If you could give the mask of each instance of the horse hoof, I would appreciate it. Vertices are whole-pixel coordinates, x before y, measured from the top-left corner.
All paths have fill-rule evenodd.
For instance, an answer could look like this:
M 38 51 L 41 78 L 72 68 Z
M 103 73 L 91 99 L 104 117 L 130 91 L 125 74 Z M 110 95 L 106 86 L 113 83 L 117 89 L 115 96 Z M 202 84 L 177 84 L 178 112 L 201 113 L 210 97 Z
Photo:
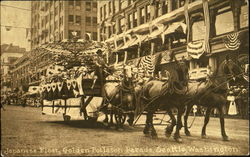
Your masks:
M 185 131 L 185 135 L 187 136 L 191 136 L 191 133 L 189 131 Z
M 223 141 L 229 141 L 229 137 L 228 136 L 224 136 L 223 139 Z
M 203 138 L 201 139 L 207 139 L 209 138 L 205 135 L 200 136 Z
M 165 135 L 168 139 L 171 135 L 171 133 L 167 132 L 165 132 Z
M 151 133 L 151 138 L 155 139 L 159 137 L 158 136 L 157 133 Z
M 178 138 L 174 138 L 176 142 L 181 143 L 182 143 L 182 140 L 179 136 Z
M 124 131 L 124 129 L 122 128 L 117 128 L 117 131 Z

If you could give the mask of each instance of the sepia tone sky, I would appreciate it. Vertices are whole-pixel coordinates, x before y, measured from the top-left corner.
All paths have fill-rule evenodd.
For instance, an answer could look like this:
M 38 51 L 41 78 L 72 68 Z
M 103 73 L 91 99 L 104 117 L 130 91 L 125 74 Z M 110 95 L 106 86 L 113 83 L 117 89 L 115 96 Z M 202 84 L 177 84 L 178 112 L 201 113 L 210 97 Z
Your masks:
M 30 9 L 31 1 L 2 1 L 0 2 L 1 6 L 1 44 L 11 44 L 19 46 L 23 48 L 26 48 L 26 50 L 30 50 L 30 42 L 28 42 L 28 39 L 29 37 L 30 39 L 30 33 L 27 39 L 26 36 L 26 28 L 30 28 L 31 18 Z M 7 31 L 5 26 L 12 26 L 9 31 Z M 27 9 L 29 10 L 23 10 L 22 8 Z M 14 28 L 16 27 L 23 27 L 21 28 Z M 10 6 L 18 7 L 14 8 Z M 22 9 L 18 9 L 18 8 L 20 8 Z

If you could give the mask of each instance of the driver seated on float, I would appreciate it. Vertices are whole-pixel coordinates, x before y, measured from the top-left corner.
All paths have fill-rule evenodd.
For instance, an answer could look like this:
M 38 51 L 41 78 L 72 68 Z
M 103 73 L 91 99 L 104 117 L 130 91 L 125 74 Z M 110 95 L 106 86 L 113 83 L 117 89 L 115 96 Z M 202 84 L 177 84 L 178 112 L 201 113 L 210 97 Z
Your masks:
M 110 67 L 105 61 L 103 54 L 103 51 L 99 49 L 98 49 L 96 53 L 97 55 L 95 62 L 96 67 L 97 65 L 96 69 L 96 73 L 99 79 L 100 79 L 101 85 L 102 86 L 103 86 L 105 82 L 104 73 L 105 71 L 106 73 L 108 68 L 109 69 Z

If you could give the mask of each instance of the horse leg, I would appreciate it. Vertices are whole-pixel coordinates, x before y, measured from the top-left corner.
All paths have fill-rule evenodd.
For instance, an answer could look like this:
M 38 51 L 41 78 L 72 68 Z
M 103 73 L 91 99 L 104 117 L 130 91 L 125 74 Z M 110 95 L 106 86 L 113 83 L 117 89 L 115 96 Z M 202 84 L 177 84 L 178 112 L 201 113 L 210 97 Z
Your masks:
M 157 134 L 153 124 L 153 113 L 155 112 L 150 112 L 149 115 L 149 128 L 150 134 L 152 138 L 156 138 L 157 136 Z
M 191 105 L 187 105 L 186 114 L 185 112 L 184 119 L 184 127 L 186 136 L 191 136 L 190 132 L 189 132 L 187 123 L 188 117 L 193 105 L 189 104 Z
M 183 112 L 184 114 L 184 108 L 180 108 L 179 106 L 178 110 L 177 119 L 176 131 L 174 135 L 174 139 L 178 142 L 182 142 L 182 140 L 180 136 L 180 132 L 179 134 L 181 128 L 182 122 L 181 120 L 182 116 Z
M 208 107 L 205 114 L 204 124 L 202 130 L 202 135 L 201 133 L 202 138 L 207 138 L 206 133 L 206 127 L 209 121 L 211 111 L 211 107 Z
M 229 141 L 229 139 L 227 135 L 226 135 L 224 123 L 224 114 L 222 109 L 222 105 L 221 104 L 218 108 L 219 113 L 220 117 L 221 131 L 222 136 L 224 141 Z
M 146 116 L 146 122 L 143 132 L 146 136 L 147 135 L 149 134 L 149 121 L 150 123 L 149 118 L 149 111 Z
M 166 127 L 165 133 L 166 137 L 170 137 L 174 127 L 176 124 L 176 119 L 171 110 L 172 109 L 167 108 L 167 112 L 171 119 L 171 124 L 170 125 Z

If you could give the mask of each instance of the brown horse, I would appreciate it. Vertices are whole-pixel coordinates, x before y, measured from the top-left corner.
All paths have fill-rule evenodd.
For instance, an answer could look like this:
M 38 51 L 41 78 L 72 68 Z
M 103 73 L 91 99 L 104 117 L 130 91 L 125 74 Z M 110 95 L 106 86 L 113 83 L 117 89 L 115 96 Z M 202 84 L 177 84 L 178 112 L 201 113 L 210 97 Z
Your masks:
M 241 78 L 243 73 L 239 66 L 238 66 L 232 61 L 227 59 L 223 62 L 220 65 L 216 72 L 212 75 L 210 79 L 213 84 L 213 86 L 200 97 L 200 98 L 193 101 L 188 104 L 187 107 L 186 113 L 184 117 L 184 123 L 185 133 L 188 137 L 189 136 L 191 135 L 188 129 L 187 125 L 187 121 L 189 113 L 192 108 L 193 104 L 195 104 L 206 107 L 207 108 L 205 116 L 204 123 L 201 134 L 202 138 L 206 138 L 206 127 L 209 121 L 210 113 L 213 108 L 217 109 L 219 113 L 220 122 L 221 126 L 221 133 L 223 140 L 228 141 L 229 139 L 225 132 L 224 119 L 223 108 L 225 104 L 226 106 L 227 99 L 226 101 L 227 88 L 226 86 L 229 81 L 233 79 Z
M 134 114 L 133 116 L 133 114 L 135 107 L 135 95 L 134 88 L 132 71 L 132 67 L 130 66 L 125 66 L 123 69 L 123 78 L 121 82 L 120 83 L 116 82 L 109 82 L 105 84 L 104 85 L 103 89 L 104 105 L 105 105 L 104 109 L 106 113 L 105 115 L 106 117 L 104 121 L 104 122 L 108 122 L 108 118 L 107 109 L 108 105 L 111 104 L 110 118 L 110 122 L 109 125 L 113 125 L 113 115 L 115 115 L 116 125 L 117 128 L 121 128 L 125 120 L 126 116 L 126 113 L 129 117 L 128 122 L 132 126 Z
M 208 102 L 207 100 L 211 97 L 219 104 L 224 104 L 225 100 L 221 98 L 225 95 L 221 95 L 221 93 L 224 94 L 226 90 L 226 80 L 233 77 L 232 75 L 232 67 L 228 69 L 230 73 L 230 75 L 225 75 L 225 73 L 216 73 L 216 79 L 210 80 L 212 79 L 202 82 L 194 82 L 188 81 L 184 87 L 174 81 L 169 81 L 168 85 L 164 82 L 154 80 L 149 82 L 145 84 L 142 90 L 144 96 L 142 96 L 142 101 L 141 105 L 145 104 L 144 107 L 147 112 L 146 124 L 144 130 L 144 134 L 149 134 L 153 137 L 157 135 L 153 125 L 153 116 L 154 112 L 158 109 L 165 109 L 171 118 L 173 122 L 166 129 L 166 136 L 170 136 L 173 130 L 173 128 L 176 124 L 176 131 L 174 135 L 174 139 L 178 142 L 182 141 L 178 131 L 181 129 L 182 125 L 181 117 L 185 110 L 186 105 L 190 104 L 190 103 L 194 104 L 198 100 L 203 100 L 203 102 Z M 221 117 L 222 135 L 225 140 L 228 138 L 225 132 L 224 125 L 224 119 L 222 115 Z M 177 117 L 177 122 L 171 111 L 172 108 L 177 108 L 178 112 Z M 175 70 L 179 71 L 183 69 L 182 71 L 185 77 L 187 75 L 186 68 L 182 68 L 179 65 L 179 68 Z M 211 90 L 214 92 L 208 96 L 203 97 Z M 205 134 L 205 126 L 203 132 Z M 148 100 L 144 99 L 145 96 Z M 229 67 L 229 63 L 227 67 Z

